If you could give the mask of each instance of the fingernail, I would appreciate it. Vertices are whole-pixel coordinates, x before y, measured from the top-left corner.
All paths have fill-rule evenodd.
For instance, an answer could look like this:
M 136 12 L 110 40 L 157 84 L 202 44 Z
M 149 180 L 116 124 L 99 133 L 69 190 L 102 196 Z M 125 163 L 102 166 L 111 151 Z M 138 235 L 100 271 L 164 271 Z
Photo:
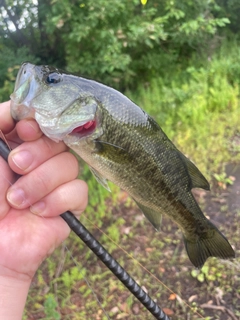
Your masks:
M 7 199 L 9 203 L 13 205 L 18 207 L 24 204 L 24 203 L 26 199 L 24 191 L 21 189 L 11 189 L 7 194 Z
M 16 166 L 22 170 L 26 170 L 30 165 L 33 161 L 33 157 L 31 153 L 28 151 L 19 151 L 12 155 L 12 160 L 15 164 Z
M 44 202 L 42 201 L 36 203 L 30 207 L 30 211 L 34 214 L 37 214 L 38 215 L 42 213 L 45 209 L 45 207 L 46 207 Z

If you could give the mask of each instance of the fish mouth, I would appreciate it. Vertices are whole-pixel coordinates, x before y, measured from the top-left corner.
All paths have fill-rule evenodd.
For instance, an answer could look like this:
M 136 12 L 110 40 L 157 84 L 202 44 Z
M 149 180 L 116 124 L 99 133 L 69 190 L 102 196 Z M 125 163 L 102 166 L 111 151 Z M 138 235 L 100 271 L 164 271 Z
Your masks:
M 34 118 L 35 111 L 30 107 L 30 103 L 33 98 L 39 90 L 39 85 L 34 77 L 34 70 L 35 66 L 29 63 L 24 63 L 19 70 L 16 80 L 15 85 L 14 92 L 10 95 L 11 103 L 10 108 L 12 117 L 18 121 L 25 118 L 30 118 L 28 117 Z
M 68 134 L 72 135 L 85 136 L 91 134 L 96 129 L 97 123 L 96 125 L 96 120 L 94 119 L 95 120 L 91 120 L 82 125 L 76 127 Z
M 54 119 L 57 121 L 52 121 L 47 118 L 43 115 L 37 112 L 35 114 L 35 118 L 39 125 L 41 130 L 45 135 L 51 139 L 56 142 L 69 140 L 74 141 L 90 135 L 94 132 L 97 127 L 97 121 L 93 118 L 89 118 L 84 121 L 84 120 L 69 126 L 61 122 L 61 118 L 59 119 Z
M 90 137 L 95 138 L 101 135 L 101 130 L 99 127 L 99 122 L 96 117 L 94 119 L 90 120 L 90 119 L 84 123 L 79 124 L 73 128 L 73 130 L 66 134 L 63 140 L 69 147 L 71 147 L 76 144 L 78 144 L 80 140 L 84 139 L 88 139 Z

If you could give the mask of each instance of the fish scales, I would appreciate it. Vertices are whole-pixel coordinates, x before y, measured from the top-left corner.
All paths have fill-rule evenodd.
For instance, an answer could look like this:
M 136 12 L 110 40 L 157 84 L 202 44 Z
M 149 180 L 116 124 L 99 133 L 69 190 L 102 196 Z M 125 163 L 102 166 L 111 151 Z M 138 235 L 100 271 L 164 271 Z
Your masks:
M 187 253 L 194 266 L 201 267 L 208 257 L 213 256 L 226 259 L 235 257 L 235 253 L 228 241 L 212 223 L 205 217 L 192 194 L 190 189 L 198 187 L 208 190 L 210 185 L 194 164 L 181 153 L 168 138 L 156 122 L 147 113 L 118 91 L 94 81 L 67 74 L 49 66 L 37 66 L 27 63 L 20 68 L 16 82 L 14 92 L 11 96 L 11 109 L 12 115 L 17 121 L 30 116 L 35 118 L 44 134 L 56 141 L 62 140 L 85 161 L 96 178 L 104 187 L 108 188 L 107 180 L 112 181 L 128 193 L 135 201 L 144 214 L 156 229 L 160 229 L 162 213 L 168 215 L 181 229 Z
M 174 158 L 172 157 L 171 161 L 175 160 L 172 167 L 171 165 L 172 170 L 168 170 L 166 174 L 163 174 L 164 168 L 164 164 L 167 163 L 169 156 L 168 150 L 159 143 L 159 136 L 166 142 L 168 141 L 170 150 L 173 149 L 170 142 L 162 131 L 156 130 L 155 136 L 151 134 L 151 124 L 153 121 L 151 118 L 145 129 L 150 132 L 150 136 L 147 140 L 139 135 L 139 126 L 134 131 L 129 125 L 125 124 L 123 129 L 121 123 L 116 123 L 108 113 L 108 120 L 103 121 L 108 129 L 102 131 L 108 133 L 101 136 L 101 140 L 108 141 L 113 145 L 119 145 L 119 141 L 121 141 L 120 147 L 129 152 L 123 152 L 122 149 L 112 148 L 112 153 L 107 150 L 98 152 L 96 162 L 99 172 L 104 172 L 111 167 L 113 168 L 112 173 L 114 177 L 108 176 L 109 180 L 115 179 L 116 183 L 125 190 L 137 201 L 156 210 L 161 214 L 163 210 L 172 217 L 181 226 L 189 226 L 192 231 L 193 221 L 192 216 L 187 209 L 183 211 L 183 207 L 181 200 L 189 205 L 191 202 L 193 209 L 197 205 L 190 191 L 189 180 L 185 167 L 180 163 L 179 167 L 178 157 Z M 175 180 L 170 180 L 171 174 L 175 174 Z M 204 217 L 199 209 L 199 218 Z M 157 139 L 156 144 L 152 140 Z M 178 214 L 181 209 L 182 215 Z M 130 143 L 137 140 L 137 143 Z M 118 160 L 118 166 L 115 165 Z M 79 150 L 75 149 L 76 153 Z M 114 163 L 113 167 L 110 164 Z

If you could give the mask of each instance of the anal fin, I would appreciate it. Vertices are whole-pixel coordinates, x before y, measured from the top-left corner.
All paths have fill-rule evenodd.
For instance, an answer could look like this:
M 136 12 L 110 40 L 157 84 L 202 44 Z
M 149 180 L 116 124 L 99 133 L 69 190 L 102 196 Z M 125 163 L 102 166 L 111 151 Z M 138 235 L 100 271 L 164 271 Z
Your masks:
M 136 203 L 148 220 L 149 220 L 156 230 L 157 231 L 159 231 L 161 224 L 162 218 L 162 214 L 150 208 L 143 205 L 135 200 Z

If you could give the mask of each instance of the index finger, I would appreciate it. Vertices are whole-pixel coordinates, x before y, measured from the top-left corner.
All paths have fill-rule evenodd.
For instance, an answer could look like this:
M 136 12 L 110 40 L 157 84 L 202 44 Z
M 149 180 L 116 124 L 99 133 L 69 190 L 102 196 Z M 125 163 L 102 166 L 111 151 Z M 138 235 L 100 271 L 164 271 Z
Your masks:
M 8 133 L 14 129 L 15 123 L 12 117 L 11 118 L 10 107 L 10 99 L 9 101 L 1 103 L 0 106 L 0 128 L 5 134 Z

